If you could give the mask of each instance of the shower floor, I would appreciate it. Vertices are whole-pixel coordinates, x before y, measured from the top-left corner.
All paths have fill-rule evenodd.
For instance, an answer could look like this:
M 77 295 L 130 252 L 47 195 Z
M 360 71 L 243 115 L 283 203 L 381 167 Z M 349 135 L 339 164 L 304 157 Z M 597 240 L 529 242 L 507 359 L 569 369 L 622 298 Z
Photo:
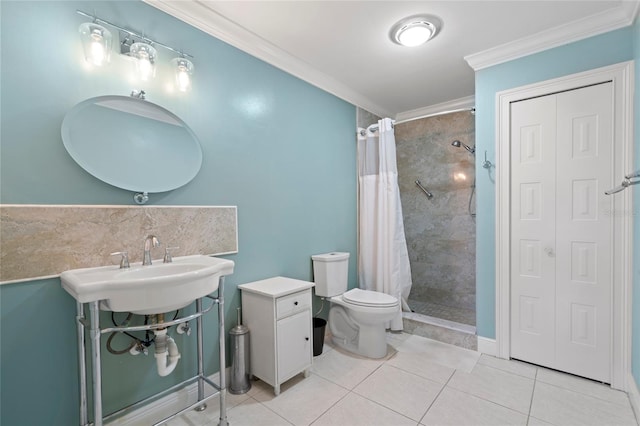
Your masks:
M 409 299 L 408 304 L 413 312 L 428 316 L 447 320 L 463 324 L 476 326 L 476 314 L 475 310 L 447 306 L 434 303 L 420 301 Z

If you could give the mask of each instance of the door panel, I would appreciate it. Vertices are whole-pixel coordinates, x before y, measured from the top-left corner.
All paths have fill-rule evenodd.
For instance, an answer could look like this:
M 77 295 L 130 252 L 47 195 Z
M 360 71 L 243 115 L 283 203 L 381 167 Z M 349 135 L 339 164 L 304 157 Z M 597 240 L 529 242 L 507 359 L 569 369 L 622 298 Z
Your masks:
M 523 359 L 527 357 L 532 363 L 545 364 L 552 362 L 553 354 L 547 348 L 553 347 L 555 336 L 555 312 L 547 308 L 555 303 L 555 291 L 553 285 L 555 274 L 555 263 L 544 251 L 554 249 L 555 232 L 554 225 L 555 206 L 554 181 L 555 157 L 556 130 L 555 117 L 555 98 L 546 97 L 512 104 L 512 212 L 512 259 L 519 261 L 511 267 L 512 290 L 511 294 L 512 316 L 511 339 L 513 357 Z
M 598 179 L 574 179 L 572 182 L 571 194 L 568 196 L 573 200 L 571 220 L 598 221 L 598 216 L 597 202 L 598 196 Z
M 557 213 L 556 218 L 558 257 L 556 287 L 557 353 L 556 368 L 605 382 L 610 382 L 611 302 L 612 285 L 611 280 L 611 245 L 612 227 L 611 216 L 602 213 L 611 210 L 612 199 L 603 193 L 608 188 L 614 186 L 612 176 L 612 84 L 608 83 L 557 94 L 557 133 L 558 137 L 557 160 Z
M 612 185 L 612 83 L 598 85 L 514 103 L 511 107 L 511 200 L 511 245 L 513 252 L 511 270 L 511 357 L 606 382 L 610 382 L 611 312 L 611 244 L 612 226 L 611 217 L 602 212 L 612 211 L 611 199 L 604 196 L 604 190 Z

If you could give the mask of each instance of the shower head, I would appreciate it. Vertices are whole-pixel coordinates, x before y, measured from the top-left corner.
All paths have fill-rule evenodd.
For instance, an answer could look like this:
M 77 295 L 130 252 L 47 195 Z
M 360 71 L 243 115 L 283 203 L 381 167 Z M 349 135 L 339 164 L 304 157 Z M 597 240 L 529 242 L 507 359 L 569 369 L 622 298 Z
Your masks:
M 451 144 L 452 146 L 457 147 L 463 147 L 470 153 L 474 155 L 475 155 L 475 147 L 470 147 L 467 145 L 458 140 L 454 140 Z

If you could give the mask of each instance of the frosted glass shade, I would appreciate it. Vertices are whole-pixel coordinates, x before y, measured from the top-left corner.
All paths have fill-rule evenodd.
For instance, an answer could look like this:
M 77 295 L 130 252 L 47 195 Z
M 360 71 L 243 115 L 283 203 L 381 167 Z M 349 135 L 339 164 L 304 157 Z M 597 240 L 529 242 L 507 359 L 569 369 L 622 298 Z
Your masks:
M 397 35 L 397 39 L 400 44 L 410 47 L 421 45 L 430 39 L 433 33 L 432 28 L 428 23 L 419 22 L 410 24 L 400 30 Z
M 435 36 L 442 22 L 437 17 L 429 15 L 416 15 L 404 19 L 396 23 L 392 28 L 390 34 L 392 41 L 402 46 L 413 47 L 421 45 L 425 43 Z

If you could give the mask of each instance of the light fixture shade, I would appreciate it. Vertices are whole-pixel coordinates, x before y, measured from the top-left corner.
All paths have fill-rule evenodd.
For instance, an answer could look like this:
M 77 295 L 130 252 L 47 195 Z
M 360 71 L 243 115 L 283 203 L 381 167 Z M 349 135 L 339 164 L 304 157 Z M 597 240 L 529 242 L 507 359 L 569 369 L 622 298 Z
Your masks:
M 192 85 L 192 78 L 194 67 L 193 63 L 187 59 L 183 57 L 179 57 L 172 59 L 171 63 L 174 69 L 176 85 L 179 91 L 185 92 L 190 90 Z
M 393 26 L 390 34 L 393 41 L 398 44 L 409 47 L 413 47 L 421 45 L 425 43 L 436 35 L 438 28 L 435 22 L 439 22 L 436 18 L 423 16 L 414 16 L 403 19 Z
M 135 64 L 137 72 L 141 80 L 146 81 L 155 77 L 157 53 L 156 49 L 147 43 L 141 42 L 136 42 L 131 45 L 130 50 L 130 56 L 136 59 Z
M 79 30 L 81 38 L 86 61 L 96 66 L 102 66 L 110 61 L 112 38 L 110 31 L 98 24 L 91 22 L 80 24 Z

